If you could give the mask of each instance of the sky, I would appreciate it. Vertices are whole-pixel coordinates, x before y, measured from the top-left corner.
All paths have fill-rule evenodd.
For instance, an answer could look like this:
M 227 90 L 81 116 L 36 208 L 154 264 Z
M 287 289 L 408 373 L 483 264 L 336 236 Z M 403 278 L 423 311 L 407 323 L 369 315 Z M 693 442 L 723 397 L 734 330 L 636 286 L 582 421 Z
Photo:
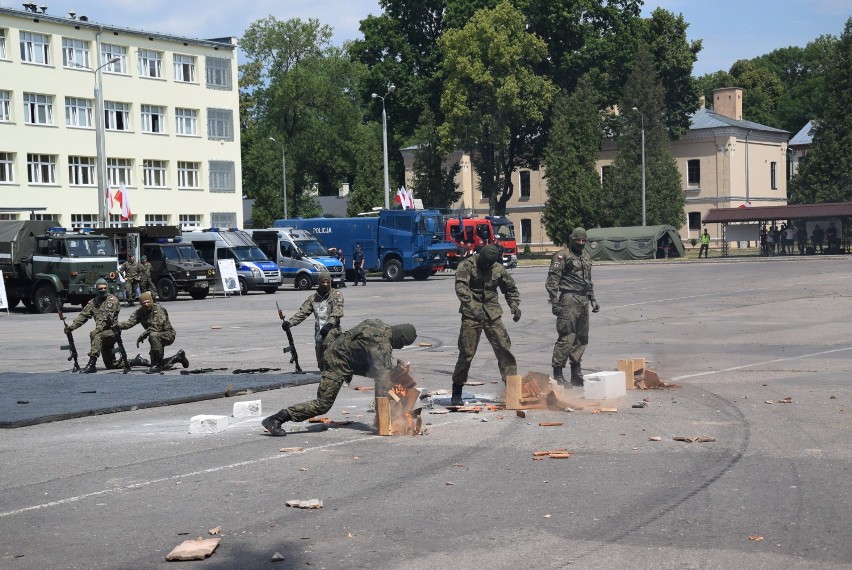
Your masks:
M 335 45 L 360 37 L 359 22 L 369 14 L 380 15 L 378 0 L 220 0 L 213 2 L 209 0 L 42 0 L 41 4 L 48 5 L 47 14 L 64 17 L 70 10 L 89 17 L 90 21 L 127 28 L 194 38 L 240 37 L 252 22 L 271 15 L 280 20 L 314 18 L 333 28 Z M 819 36 L 827 34 L 839 36 L 852 12 L 852 0 L 662 0 L 646 0 L 642 16 L 648 16 L 658 6 L 677 14 L 682 13 L 689 24 L 687 31 L 689 40 L 701 39 L 704 46 L 692 71 L 695 76 L 728 69 L 738 59 L 750 59 L 782 47 L 793 46 L 802 47 Z M 20 9 L 22 1 L 0 0 L 0 5 Z

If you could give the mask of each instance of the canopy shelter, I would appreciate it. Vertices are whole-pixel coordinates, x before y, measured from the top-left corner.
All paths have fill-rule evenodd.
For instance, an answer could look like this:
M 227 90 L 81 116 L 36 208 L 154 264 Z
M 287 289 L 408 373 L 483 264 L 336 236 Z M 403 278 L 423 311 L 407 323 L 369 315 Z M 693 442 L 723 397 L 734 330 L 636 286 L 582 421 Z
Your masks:
M 633 260 L 654 259 L 658 257 L 682 257 L 684 253 L 684 247 L 678 232 L 674 227 L 666 225 L 644 226 L 597 228 L 587 230 L 587 239 L 586 250 L 594 260 Z
M 849 250 L 849 222 L 852 217 L 852 202 L 842 202 L 840 203 L 805 204 L 794 205 L 727 208 L 718 208 L 709 210 L 703 220 L 703 224 L 716 223 L 721 224 L 722 256 L 728 256 L 729 242 L 738 240 L 759 242 L 760 227 L 767 224 L 774 225 L 781 222 L 794 225 L 795 229 L 804 228 L 809 239 L 813 237 L 813 230 L 819 226 L 823 231 L 835 221 L 840 224 L 836 243 L 826 243 L 828 253 L 841 253 Z

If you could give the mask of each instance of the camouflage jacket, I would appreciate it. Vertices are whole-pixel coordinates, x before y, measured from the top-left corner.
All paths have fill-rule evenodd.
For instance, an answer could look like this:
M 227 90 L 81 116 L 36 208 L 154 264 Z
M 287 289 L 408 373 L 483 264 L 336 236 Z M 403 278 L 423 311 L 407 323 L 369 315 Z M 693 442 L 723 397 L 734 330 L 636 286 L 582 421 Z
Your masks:
M 326 369 L 345 377 L 355 374 L 372 378 L 377 380 L 388 379 L 394 365 L 391 342 L 392 327 L 377 319 L 366 319 L 353 328 L 343 332 L 325 352 Z
M 591 274 L 592 262 L 587 252 L 583 251 L 579 256 L 571 252 L 569 248 L 563 248 L 553 256 L 545 285 L 551 304 L 559 304 L 564 293 L 585 296 L 594 303 L 595 299 Z
M 175 332 L 170 322 L 166 309 L 160 305 L 152 303 L 150 312 L 144 307 L 140 307 L 133 312 L 127 321 L 119 323 L 119 328 L 122 330 L 130 329 L 138 323 L 142 325 L 146 330 L 146 332 L 155 332 L 159 333 L 166 332 Z
M 141 265 L 137 262 L 132 262 L 128 261 L 119 266 L 119 272 L 124 276 L 126 280 L 139 280 L 141 277 Z
M 331 290 L 324 296 L 317 292 L 307 298 L 300 308 L 288 321 L 291 326 L 296 326 L 312 314 L 316 316 L 315 327 L 315 341 L 320 342 L 323 340 L 320 334 L 320 330 L 326 323 L 330 323 L 336 328 L 340 328 L 340 323 L 344 313 L 344 299 L 339 290 Z
M 482 309 L 490 320 L 494 320 L 502 316 L 502 309 L 499 302 L 498 287 L 503 294 L 510 310 L 520 306 L 520 295 L 513 278 L 499 262 L 495 262 L 489 270 L 482 272 L 476 264 L 480 254 L 476 254 L 460 263 L 456 271 L 455 290 L 457 296 L 461 302 L 459 313 L 466 317 L 476 318 L 475 313 Z
M 117 321 L 120 308 L 120 303 L 117 297 L 109 293 L 106 298 L 102 299 L 96 297 L 89 301 L 74 320 L 69 328 L 72 330 L 77 329 L 90 319 L 94 319 L 95 323 L 95 328 L 93 332 L 98 333 L 108 329 L 112 321 Z

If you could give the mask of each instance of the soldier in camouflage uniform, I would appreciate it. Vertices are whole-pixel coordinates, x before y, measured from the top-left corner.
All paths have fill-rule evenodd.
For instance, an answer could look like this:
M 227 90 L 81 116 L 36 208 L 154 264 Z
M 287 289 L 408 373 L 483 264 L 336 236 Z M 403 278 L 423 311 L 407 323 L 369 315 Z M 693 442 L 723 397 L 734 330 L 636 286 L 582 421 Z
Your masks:
M 140 293 L 141 277 L 141 268 L 140 264 L 136 262 L 135 254 L 130 253 L 128 260 L 119 267 L 119 273 L 125 278 L 126 299 L 128 307 L 134 305 L 134 299 L 138 298 Z
M 262 425 L 274 436 L 286 436 L 286 431 L 281 427 L 282 422 L 292 421 L 299 422 L 329 412 L 344 382 L 350 382 L 354 374 L 369 377 L 375 379 L 375 394 L 385 393 L 392 388 L 391 375 L 394 364 L 392 356 L 392 349 L 399 349 L 412 343 L 416 337 L 416 330 L 412 325 L 406 324 L 390 326 L 378 319 L 367 319 L 351 329 L 342 333 L 333 344 L 329 345 L 324 355 L 325 364 L 316 399 L 289 407 L 263 420 Z
M 118 298 L 109 293 L 107 280 L 98 279 L 96 283 L 96 297 L 89 301 L 70 325 L 66 325 L 65 332 L 70 332 L 80 327 L 90 319 L 94 319 L 95 327 L 90 333 L 91 345 L 88 353 L 89 359 L 87 365 L 80 371 L 84 373 L 96 373 L 96 364 L 98 356 L 102 354 L 105 367 L 108 369 L 124 367 L 123 359 L 117 363 L 114 358 L 113 349 L 116 341 L 115 336 L 110 327 L 117 320 L 120 309 L 120 302 Z
M 188 368 L 189 363 L 183 350 L 179 350 L 174 356 L 164 360 L 164 347 L 173 344 L 176 337 L 176 333 L 170 322 L 166 309 L 160 305 L 154 303 L 152 293 L 147 291 L 140 295 L 140 307 L 133 312 L 127 321 L 122 322 L 118 325 L 121 330 L 129 329 L 139 323 L 146 329 L 138 338 L 136 344 L 137 348 L 147 339 L 150 345 L 150 366 L 145 372 L 151 374 L 170 369 L 177 363 L 181 363 L 184 368 Z
M 328 272 L 322 271 L 319 275 L 317 291 L 306 299 L 298 311 L 288 320 L 282 321 L 282 329 L 286 330 L 299 324 L 312 314 L 315 316 L 315 352 L 320 371 L 324 370 L 323 354 L 326 347 L 331 345 L 342 332 L 340 322 L 343 316 L 344 302 L 342 294 L 338 291 L 331 291 L 331 278 Z
M 142 292 L 146 291 L 150 291 L 155 299 L 157 298 L 157 292 L 151 278 L 151 264 L 149 263 L 146 255 L 142 255 L 141 258 L 139 273 L 140 277 L 140 288 Z
M 565 363 L 570 360 L 571 374 L 570 385 L 583 386 L 581 359 L 588 343 L 589 327 L 589 308 L 591 303 L 592 312 L 598 312 L 600 308 L 595 298 L 591 274 L 592 260 L 584 249 L 587 236 L 585 229 L 577 227 L 572 231 L 569 241 L 569 247 L 561 249 L 552 259 L 546 282 L 546 288 L 552 308 L 552 312 L 557 318 L 556 326 L 558 337 L 553 350 L 552 361 L 554 377 L 561 386 L 569 386 L 562 373 Z
M 502 310 L 497 292 L 498 287 L 503 294 L 516 322 L 521 318 L 519 292 L 513 279 L 500 262 L 502 256 L 498 247 L 494 244 L 483 247 L 481 251 L 460 263 L 456 271 L 455 291 L 460 300 L 461 326 L 458 342 L 459 355 L 452 377 L 453 383 L 451 405 L 462 405 L 462 390 L 483 331 L 493 348 L 504 384 L 507 376 L 517 374 L 516 360 L 511 351 L 511 342 L 501 318 Z

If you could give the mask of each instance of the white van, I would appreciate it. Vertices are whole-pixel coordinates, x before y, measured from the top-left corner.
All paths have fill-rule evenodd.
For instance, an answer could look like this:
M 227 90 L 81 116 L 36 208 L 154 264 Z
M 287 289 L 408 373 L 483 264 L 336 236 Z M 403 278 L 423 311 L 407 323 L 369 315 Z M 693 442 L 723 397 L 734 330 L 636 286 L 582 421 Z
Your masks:
M 267 293 L 275 293 L 282 283 L 281 273 L 277 265 L 268 258 L 244 230 L 211 228 L 206 230 L 182 231 L 183 241 L 190 242 L 203 260 L 217 268 L 217 279 L 221 280 L 218 267 L 219 259 L 233 259 L 236 267 L 241 294 L 244 294 L 251 290 L 262 290 Z
M 317 285 L 319 273 L 324 270 L 330 274 L 333 286 L 344 285 L 345 274 L 343 265 L 337 258 L 332 256 L 321 242 L 310 231 L 287 228 L 269 228 L 245 230 L 272 261 L 276 262 L 282 273 L 282 282 L 286 285 L 293 285 L 296 289 L 307 290 Z

